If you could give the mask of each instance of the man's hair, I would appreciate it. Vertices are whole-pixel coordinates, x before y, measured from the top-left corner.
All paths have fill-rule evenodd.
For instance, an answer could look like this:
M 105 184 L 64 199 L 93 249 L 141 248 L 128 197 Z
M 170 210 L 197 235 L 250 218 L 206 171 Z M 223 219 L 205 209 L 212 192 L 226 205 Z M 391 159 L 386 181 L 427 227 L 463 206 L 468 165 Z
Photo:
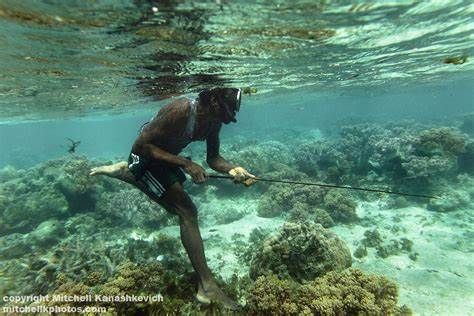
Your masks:
M 201 101 L 201 104 L 204 104 L 209 105 L 211 100 L 211 93 L 212 93 L 210 89 L 205 89 L 201 91 L 198 96 L 200 101 Z
M 240 89 L 235 88 L 231 88 L 215 87 L 210 89 L 205 89 L 200 92 L 198 96 L 200 101 L 204 103 L 209 104 L 211 100 L 211 96 L 215 97 L 216 101 L 221 102 L 219 103 L 229 102 L 229 100 L 225 100 L 225 94 L 232 90 L 234 94 L 235 93 Z
M 223 117 L 227 117 L 231 121 L 235 122 L 235 112 L 238 112 L 240 107 L 240 89 L 232 88 L 215 87 L 211 89 L 205 89 L 199 93 L 199 97 L 200 103 L 209 106 L 216 106 L 216 107 Z M 211 104 L 211 99 L 215 100 L 216 104 Z

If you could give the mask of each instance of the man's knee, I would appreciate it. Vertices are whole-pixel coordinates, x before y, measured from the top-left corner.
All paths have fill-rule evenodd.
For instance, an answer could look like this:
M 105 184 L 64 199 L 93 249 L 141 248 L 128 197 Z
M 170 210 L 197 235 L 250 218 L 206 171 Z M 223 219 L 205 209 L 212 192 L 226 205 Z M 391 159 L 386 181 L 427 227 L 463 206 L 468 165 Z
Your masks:
M 175 209 L 176 214 L 180 217 L 181 220 L 197 220 L 197 209 L 193 204 L 189 205 L 177 205 Z
M 181 185 L 177 182 L 170 187 L 165 194 L 164 198 L 161 200 L 169 207 L 167 207 L 171 212 L 176 214 L 182 219 L 186 220 L 197 219 L 197 209 L 189 196 L 183 189 Z

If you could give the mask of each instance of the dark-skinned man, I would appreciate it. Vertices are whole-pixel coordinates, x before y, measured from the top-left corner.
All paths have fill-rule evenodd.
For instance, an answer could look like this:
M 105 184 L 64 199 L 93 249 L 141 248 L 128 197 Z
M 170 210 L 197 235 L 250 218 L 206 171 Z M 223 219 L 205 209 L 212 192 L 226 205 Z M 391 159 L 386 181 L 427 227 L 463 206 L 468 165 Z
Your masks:
M 183 172 L 189 174 L 195 183 L 204 183 L 208 177 L 204 168 L 188 159 L 177 155 L 190 143 L 196 141 L 206 141 L 207 147 L 206 161 L 210 168 L 220 173 L 231 175 L 235 182 L 241 182 L 248 186 L 256 181 L 255 177 L 242 167 L 230 163 L 219 155 L 219 135 L 222 125 L 237 121 L 235 117 L 240 108 L 241 90 L 234 88 L 214 88 L 201 91 L 196 99 L 180 98 L 161 108 L 152 120 L 143 126 L 139 136 L 134 143 L 128 160 L 111 165 L 96 167 L 91 170 L 91 175 L 105 175 L 122 180 L 135 186 L 168 211 L 179 216 L 181 239 L 193 267 L 199 276 L 199 281 L 196 299 L 202 303 L 219 302 L 232 309 L 238 308 L 238 304 L 229 298 L 217 285 L 205 258 L 203 243 L 198 225 L 197 210 L 189 195 L 183 190 L 183 183 L 186 178 Z

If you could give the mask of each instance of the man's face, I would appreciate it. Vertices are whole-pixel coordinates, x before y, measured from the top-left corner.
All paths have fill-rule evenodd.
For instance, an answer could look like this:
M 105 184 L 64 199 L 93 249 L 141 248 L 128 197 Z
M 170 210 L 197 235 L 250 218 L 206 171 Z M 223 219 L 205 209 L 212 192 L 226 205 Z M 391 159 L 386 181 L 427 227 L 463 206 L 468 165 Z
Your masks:
M 231 122 L 236 122 L 235 117 L 240 108 L 241 98 L 241 90 L 234 88 L 222 88 L 217 91 L 216 96 L 217 101 L 219 106 L 219 112 L 221 121 L 225 124 L 229 124 Z

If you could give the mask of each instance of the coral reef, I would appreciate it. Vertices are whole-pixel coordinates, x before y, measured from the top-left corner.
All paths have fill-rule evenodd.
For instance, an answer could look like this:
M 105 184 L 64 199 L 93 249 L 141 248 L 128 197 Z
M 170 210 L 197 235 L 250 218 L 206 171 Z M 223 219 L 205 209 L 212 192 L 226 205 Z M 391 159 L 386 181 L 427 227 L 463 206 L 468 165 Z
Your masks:
M 31 231 L 40 223 L 49 219 L 55 219 L 62 220 L 79 212 L 94 211 L 98 192 L 105 181 L 100 181 L 99 187 L 97 181 L 88 176 L 90 164 L 85 157 L 72 156 L 65 158 L 51 160 L 31 169 L 14 171 L 10 168 L 4 169 L 1 176 L 7 181 L 0 183 L 0 204 L 6 206 L 0 209 L 1 220 L 0 225 L 0 235 L 15 232 L 25 233 Z
M 296 202 L 293 206 L 291 210 L 289 211 L 289 215 L 288 220 L 294 222 L 305 221 L 309 221 L 315 223 L 321 224 L 325 228 L 331 227 L 335 225 L 335 223 L 331 216 L 325 210 L 313 207 L 305 203 Z
M 420 126 L 399 126 L 388 125 L 383 127 L 375 124 L 358 124 L 342 128 L 340 140 L 336 146 L 350 165 L 351 181 L 360 184 L 369 183 L 390 183 L 398 189 L 407 191 L 423 193 L 420 188 L 430 191 L 437 185 L 453 179 L 459 169 L 457 160 L 465 154 L 467 141 L 466 137 L 453 128 L 441 127 L 422 130 Z
M 288 212 L 289 219 L 301 219 L 310 220 L 316 223 L 320 223 L 325 227 L 330 227 L 337 223 L 349 223 L 357 220 L 356 207 L 355 201 L 349 194 L 344 194 L 339 190 L 329 190 L 313 186 L 279 184 L 275 184 L 270 186 L 259 201 L 257 212 L 259 216 L 266 217 L 276 217 Z
M 86 157 L 78 156 L 63 164 L 63 171 L 57 180 L 56 186 L 61 193 L 63 193 L 67 201 L 71 212 L 75 212 L 89 210 L 94 210 L 97 199 L 97 193 L 95 185 L 96 181 L 96 177 L 90 177 L 89 174 L 91 167 L 91 165 Z
M 250 315 L 356 315 L 362 314 L 377 315 L 410 315 L 411 311 L 407 307 L 397 307 L 398 290 L 396 284 L 384 277 L 366 274 L 356 269 L 345 269 L 347 270 L 329 272 L 324 276 L 308 282 L 303 285 L 293 281 L 280 279 L 274 275 L 260 276 L 249 291 L 247 310 Z
M 413 143 L 414 153 L 420 156 L 424 156 L 431 157 L 436 155 L 451 156 L 456 156 L 463 152 L 466 140 L 464 136 L 454 129 L 445 127 L 435 128 L 422 131 Z
M 258 146 L 254 146 L 257 144 L 249 144 L 234 150 L 232 146 L 229 148 L 225 148 L 224 151 L 229 160 L 235 163 L 243 166 L 252 173 L 259 174 L 264 174 L 278 169 L 279 164 L 291 165 L 293 160 L 293 155 L 287 146 L 277 141 L 264 141 L 258 143 Z
M 227 224 L 236 221 L 240 219 L 246 215 L 246 211 L 230 206 L 223 208 L 220 213 L 221 214 L 217 214 L 216 219 L 216 224 L 220 225 L 221 224 Z
M 143 193 L 136 189 L 130 187 L 114 192 L 106 192 L 102 193 L 96 207 L 96 212 L 103 216 L 104 220 L 111 221 L 113 224 L 121 226 L 147 228 L 151 230 L 170 225 L 177 224 L 177 219 L 175 215 L 170 214 L 155 202 L 150 199 Z
M 26 238 L 28 244 L 32 245 L 33 247 L 41 249 L 42 248 L 50 247 L 61 241 L 64 236 L 65 238 L 65 230 L 62 222 L 53 219 L 43 222 L 33 231 L 28 234 Z
M 265 240 L 263 244 L 252 260 L 250 268 L 250 275 L 252 279 L 256 279 L 259 275 L 277 274 L 280 278 L 291 278 L 298 281 L 309 280 L 333 270 L 339 271 L 343 269 L 351 266 L 351 257 L 350 252 L 346 245 L 333 233 L 325 229 L 320 224 L 304 223 L 297 223 L 287 222 L 283 226 L 276 234 L 271 236 Z
M 38 224 L 46 220 L 56 218 L 63 218 L 68 216 L 68 205 L 67 201 L 63 195 L 52 187 L 44 183 L 34 177 L 25 177 L 20 180 L 11 180 L 1 185 L 1 194 L 5 196 L 7 200 L 3 203 L 7 204 L 1 215 L 2 221 L 0 235 L 15 232 L 25 233 L 31 231 Z
M 348 161 L 341 152 L 336 149 L 336 146 L 326 141 L 319 140 L 300 144 L 295 153 L 295 162 L 298 169 L 312 177 L 325 181 L 336 183 L 342 183 L 345 179 L 344 175 L 347 175 L 350 167 Z
M 449 212 L 459 210 L 463 208 L 468 207 L 471 199 L 470 194 L 464 190 L 448 189 L 439 197 L 435 199 L 430 199 L 426 209 L 437 212 Z
M 15 258 L 19 258 L 32 251 L 32 246 L 26 242 L 26 239 L 24 238 L 24 234 L 17 233 L 13 233 L 5 236 L 0 237 L 0 246 L 1 244 L 0 253 L 0 260 L 7 260 Z
M 276 184 L 271 185 L 259 201 L 257 212 L 259 216 L 266 217 L 274 217 L 292 209 L 296 203 L 304 203 L 311 206 L 318 206 L 322 204 L 325 191 L 319 188 L 299 185 Z
M 377 256 L 381 258 L 386 258 L 393 255 L 408 254 L 409 258 L 415 261 L 417 257 L 417 253 L 413 251 L 413 241 L 410 240 L 404 237 L 397 239 L 392 239 L 388 240 L 384 239 L 377 229 L 372 230 L 366 230 L 364 233 L 364 237 L 361 241 L 354 254 L 355 257 L 360 258 L 367 256 L 367 248 L 375 248 Z
M 181 275 L 165 270 L 163 266 L 158 262 L 153 262 L 139 265 L 126 261 L 119 265 L 113 275 L 105 281 L 92 272 L 87 279 L 87 284 L 82 282 L 74 282 L 62 276 L 58 281 L 59 285 L 52 293 L 52 295 L 80 295 L 93 294 L 105 297 L 112 296 L 135 295 L 147 295 L 157 297 L 156 301 L 141 302 L 111 301 L 105 300 L 97 304 L 108 307 L 110 312 L 124 314 L 147 313 L 162 313 L 167 314 L 186 310 L 186 308 L 197 311 L 201 308 L 195 303 L 191 303 L 193 295 L 195 291 L 191 274 Z M 75 306 L 85 305 L 88 302 L 71 302 Z M 165 299 L 160 300 L 159 295 Z
M 119 295 L 124 293 L 151 295 L 161 293 L 166 299 L 158 304 L 104 304 L 118 313 L 148 313 L 189 314 L 200 312 L 219 314 L 223 312 L 219 306 L 202 307 L 192 302 L 196 280 L 179 240 L 154 231 L 176 223 L 176 218 L 162 209 L 139 191 L 114 179 L 88 177 L 89 168 L 96 163 L 78 155 L 49 161 L 27 170 L 4 167 L 0 174 L 0 294 L 79 294 L 94 293 Z M 205 241 L 205 246 L 211 248 L 211 263 L 218 265 L 236 264 L 240 268 L 225 266 L 228 277 L 234 270 L 240 273 L 249 267 L 249 276 L 235 275 L 222 287 L 235 298 L 247 303 L 245 310 L 248 314 L 304 314 L 327 315 L 356 314 L 395 314 L 407 312 L 396 307 L 396 286 L 388 280 L 346 268 L 351 266 L 351 256 L 348 248 L 336 235 L 325 229 L 342 223 L 349 224 L 334 229 L 344 231 L 362 226 L 367 228 L 363 239 L 355 242 L 355 255 L 358 265 L 372 259 L 374 254 L 381 260 L 393 255 L 404 255 L 416 261 L 418 241 L 400 235 L 404 228 L 402 224 L 374 227 L 383 215 L 402 222 L 407 218 L 400 214 L 376 214 L 362 202 L 357 204 L 358 193 L 312 186 L 261 183 L 245 191 L 230 181 L 210 182 L 203 186 L 195 186 L 188 181 L 185 186 L 200 210 L 199 217 L 204 226 L 228 224 L 254 211 L 253 200 L 259 198 L 257 212 L 260 217 L 282 217 L 291 219 L 278 232 L 269 236 L 269 230 L 255 229 L 247 239 L 236 230 L 231 242 L 216 229 Z M 224 156 L 258 174 L 269 178 L 374 186 L 389 184 L 394 189 L 413 192 L 443 190 L 441 199 L 431 200 L 421 206 L 435 212 L 453 212 L 448 214 L 429 213 L 437 220 L 454 215 L 467 227 L 470 216 L 456 210 L 469 209 L 474 197 L 473 170 L 474 142 L 454 128 L 409 125 L 358 124 L 344 127 L 338 139 L 306 138 L 287 144 L 274 141 L 251 141 L 241 138 L 241 143 L 226 146 Z M 397 197 L 388 200 L 387 205 L 396 208 L 414 205 L 413 199 Z M 229 256 L 215 253 L 222 250 L 223 244 L 234 253 Z M 463 132 L 470 133 L 468 123 L 459 126 Z M 457 246 L 468 250 L 467 242 Z M 175 227 L 169 227 L 165 231 L 174 233 Z M 460 233 L 468 241 L 469 233 Z M 358 221 L 356 205 L 362 219 Z M 257 218 L 267 224 L 269 219 Z
M 358 219 L 356 212 L 356 204 L 354 200 L 347 193 L 345 194 L 339 190 L 330 190 L 324 197 L 324 207 L 327 211 L 333 220 L 339 222 L 352 222 Z
M 474 141 L 472 140 L 471 140 L 466 143 L 464 150 L 458 157 L 457 161 L 458 167 L 460 172 L 465 173 L 472 175 L 474 175 Z
M 241 236 L 236 234 L 232 237 L 233 243 L 233 248 L 234 252 L 239 259 L 242 264 L 249 265 L 253 257 L 257 254 L 259 249 L 261 248 L 266 237 L 270 234 L 270 230 L 266 230 L 259 228 L 255 228 L 250 234 L 247 242 L 242 241 Z

